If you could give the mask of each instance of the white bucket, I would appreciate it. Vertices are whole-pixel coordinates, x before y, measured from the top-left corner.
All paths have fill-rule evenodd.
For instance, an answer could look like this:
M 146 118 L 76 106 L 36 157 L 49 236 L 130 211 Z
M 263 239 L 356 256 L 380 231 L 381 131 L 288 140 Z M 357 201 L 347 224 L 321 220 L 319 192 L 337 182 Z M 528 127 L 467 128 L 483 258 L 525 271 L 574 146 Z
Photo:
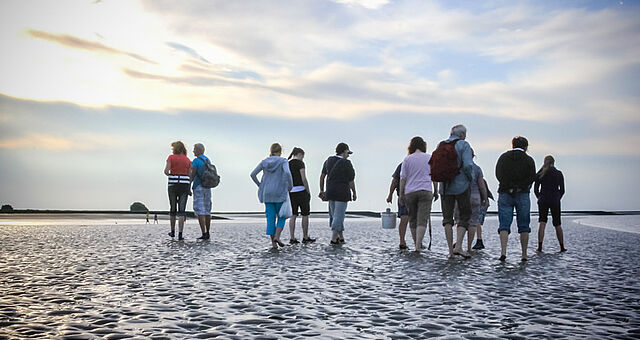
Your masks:
M 395 212 L 391 212 L 391 208 L 387 208 L 386 211 L 381 213 L 382 224 L 382 228 L 385 229 L 395 229 L 396 225 L 396 220 L 397 216 Z

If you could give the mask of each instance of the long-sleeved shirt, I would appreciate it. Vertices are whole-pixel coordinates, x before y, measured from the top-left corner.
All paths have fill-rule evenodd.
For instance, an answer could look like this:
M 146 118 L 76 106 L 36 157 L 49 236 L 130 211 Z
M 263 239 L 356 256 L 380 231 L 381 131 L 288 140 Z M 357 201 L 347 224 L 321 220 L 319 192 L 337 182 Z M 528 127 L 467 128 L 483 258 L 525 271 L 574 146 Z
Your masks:
M 550 167 L 543 177 L 537 176 L 534 187 L 534 193 L 539 200 L 550 205 L 557 204 L 559 203 L 565 192 L 564 178 L 562 172 L 553 167 Z
M 535 161 L 522 150 L 513 149 L 502 154 L 499 159 L 496 165 L 496 177 L 499 182 L 498 193 L 526 193 L 530 192 L 531 185 L 536 180 Z
M 286 201 L 290 191 L 293 187 L 293 183 L 289 165 L 286 159 L 278 156 L 270 156 L 259 163 L 250 175 L 252 179 L 259 188 L 258 193 L 258 198 L 261 203 L 277 203 Z M 258 180 L 257 175 L 261 170 L 263 173 L 261 180 Z
M 444 184 L 440 186 L 440 193 L 443 195 L 457 195 L 462 193 L 469 189 L 472 178 L 473 152 L 469 143 L 464 140 L 460 140 L 454 145 L 458 156 L 458 165 L 460 169 L 460 172 L 453 181 Z M 452 135 L 446 142 L 449 142 L 460 138 Z

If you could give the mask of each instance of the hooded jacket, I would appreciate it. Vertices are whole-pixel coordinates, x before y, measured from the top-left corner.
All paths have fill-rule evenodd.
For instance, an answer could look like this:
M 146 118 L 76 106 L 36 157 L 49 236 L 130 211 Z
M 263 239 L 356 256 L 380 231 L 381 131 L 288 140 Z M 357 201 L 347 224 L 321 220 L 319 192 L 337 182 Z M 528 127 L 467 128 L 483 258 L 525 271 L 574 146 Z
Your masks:
M 259 188 L 258 191 L 258 198 L 261 203 L 277 203 L 286 201 L 293 184 L 292 178 L 288 163 L 285 158 L 277 156 L 270 156 L 260 162 L 250 175 L 253 180 Z M 258 180 L 257 175 L 261 170 L 263 173 L 261 180 Z
M 529 193 L 531 185 L 535 181 L 536 177 L 535 162 L 526 152 L 514 149 L 506 152 L 501 155 L 496 165 L 496 177 L 499 182 L 498 193 Z

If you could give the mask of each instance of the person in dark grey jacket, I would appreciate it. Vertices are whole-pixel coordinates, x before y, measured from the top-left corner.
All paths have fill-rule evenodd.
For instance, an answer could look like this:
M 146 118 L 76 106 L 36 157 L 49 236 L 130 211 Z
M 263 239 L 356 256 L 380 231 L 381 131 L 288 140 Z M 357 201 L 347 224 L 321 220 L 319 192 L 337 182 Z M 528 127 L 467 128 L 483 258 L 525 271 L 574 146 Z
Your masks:
M 352 153 L 346 143 L 339 143 L 336 148 L 336 155 L 330 157 L 324 162 L 320 180 L 320 190 L 319 197 L 329 202 L 329 207 L 330 225 L 332 232 L 331 244 L 337 244 L 344 243 L 344 238 L 343 234 L 344 226 L 344 219 L 348 202 L 357 198 L 355 185 L 354 181 L 355 177 L 355 172 L 351 162 L 347 159 Z M 325 192 L 325 178 L 327 179 Z
M 265 212 L 267 220 L 267 225 L 266 234 L 271 237 L 272 247 L 277 248 L 278 245 L 284 248 L 284 244 L 280 240 L 280 235 L 286 222 L 286 217 L 280 216 L 280 210 L 289 197 L 289 192 L 293 186 L 292 178 L 288 162 L 285 158 L 281 157 L 282 147 L 277 143 L 273 143 L 270 148 L 270 156 L 260 162 L 250 175 L 255 184 L 259 187 L 258 194 L 259 201 L 265 204 Z M 258 180 L 257 174 L 262 171 L 263 173 L 261 180 Z
M 512 143 L 513 149 L 502 154 L 499 159 L 496 165 L 496 177 L 499 182 L 498 214 L 499 220 L 499 226 L 498 231 L 500 235 L 501 247 L 501 252 L 500 261 L 506 260 L 506 253 L 508 237 L 513 219 L 513 210 L 516 209 L 518 231 L 520 236 L 522 251 L 522 260 L 527 261 L 527 249 L 530 231 L 530 188 L 536 177 L 535 164 L 534 160 L 526 154 L 528 146 L 528 140 L 524 137 L 518 136 L 513 138 Z

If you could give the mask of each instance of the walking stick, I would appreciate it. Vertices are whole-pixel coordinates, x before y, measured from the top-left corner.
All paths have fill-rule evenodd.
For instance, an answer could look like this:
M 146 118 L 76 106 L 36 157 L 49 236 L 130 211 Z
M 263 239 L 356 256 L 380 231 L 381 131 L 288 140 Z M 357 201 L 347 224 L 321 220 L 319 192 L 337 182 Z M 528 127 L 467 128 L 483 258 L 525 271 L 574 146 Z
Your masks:
M 432 225 L 431 221 L 431 217 L 429 217 L 429 235 L 430 239 L 428 247 L 428 250 L 431 250 L 432 236 L 432 229 L 431 225 Z

